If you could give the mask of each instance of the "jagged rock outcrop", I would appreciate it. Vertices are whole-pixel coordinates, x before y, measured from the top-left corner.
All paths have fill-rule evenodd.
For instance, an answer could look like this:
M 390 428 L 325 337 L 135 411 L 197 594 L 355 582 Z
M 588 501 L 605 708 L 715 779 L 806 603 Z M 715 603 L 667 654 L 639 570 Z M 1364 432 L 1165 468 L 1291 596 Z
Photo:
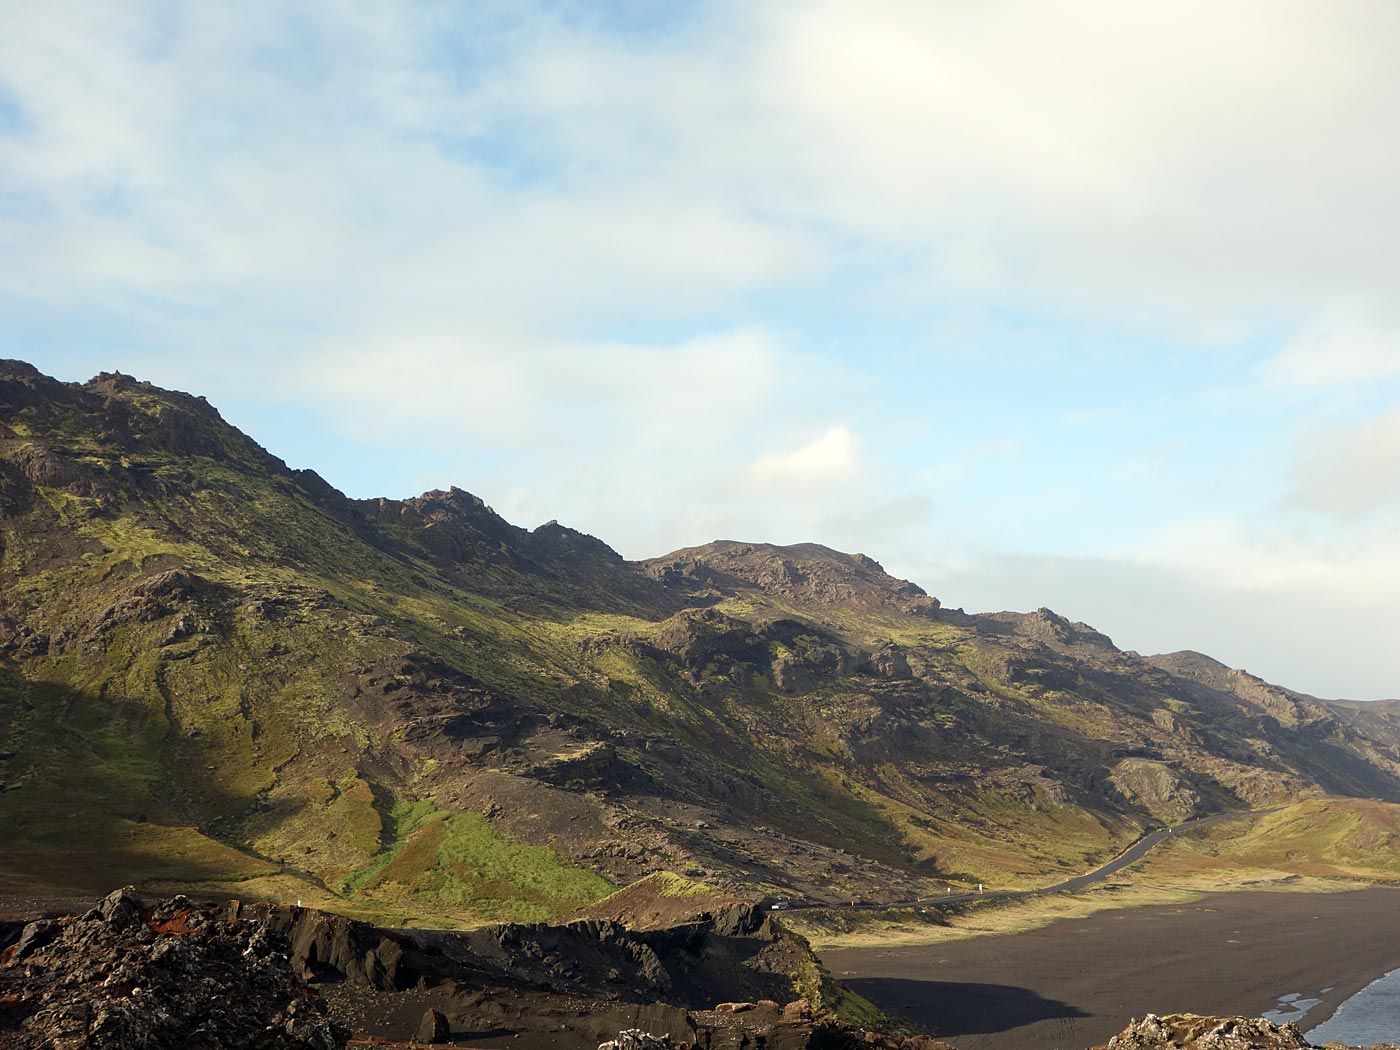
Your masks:
M 148 901 L 127 886 L 84 914 L 0 926 L 0 1001 L 0 1045 L 21 1050 L 335 1050 L 348 1046 L 432 1044 L 452 1040 L 458 1032 L 500 1028 L 523 1036 L 571 1030 L 579 1047 L 592 1031 L 612 1050 L 679 1050 L 682 1045 L 709 1050 L 951 1050 L 932 1036 L 862 1028 L 842 1021 L 805 998 L 793 997 L 792 973 L 821 973 L 808 948 L 755 905 L 729 906 L 705 921 L 637 934 L 610 922 L 579 922 L 560 927 L 502 926 L 475 931 L 389 931 L 315 910 L 239 904 L 193 905 L 186 897 Z M 1148 1014 L 1095 1050 L 1312 1050 L 1297 1026 L 1254 1018 Z M 376 1031 L 363 1030 L 370 1013 L 382 1018 Z M 307 978 L 329 990 L 324 1000 Z
M 852 662 L 848 653 L 836 642 L 812 635 L 800 635 L 792 640 L 792 647 L 779 652 L 772 661 L 771 670 L 774 685 L 780 692 L 790 695 L 798 695 L 811 692 L 850 671 Z
M 1029 613 L 995 613 L 985 618 L 989 621 L 1007 623 L 1017 633 L 1051 647 L 1060 649 L 1083 646 L 1116 652 L 1116 647 L 1108 636 L 1081 622 L 1072 622 L 1065 617 L 1043 606 Z
M 902 646 L 892 642 L 887 642 L 866 657 L 858 669 L 882 678 L 899 681 L 911 680 L 914 676 L 906 651 Z
M 1181 775 L 1180 771 L 1161 761 L 1139 757 L 1128 757 L 1117 763 L 1110 771 L 1110 783 L 1128 799 L 1167 823 L 1178 823 L 1199 814 L 1202 803 L 1201 794 Z
M 1311 1050 L 1312 1046 L 1294 1022 L 1280 1026 L 1260 1018 L 1204 1016 L 1189 1014 L 1150 1015 L 1136 1019 L 1122 1032 L 1092 1050 Z M 1369 1050 L 1395 1050 L 1391 1044 L 1373 1046 Z
M 475 987 L 494 984 L 523 984 L 561 995 L 666 1003 L 697 1010 L 740 992 L 755 998 L 795 999 L 794 973 L 821 970 L 808 944 L 785 929 L 761 906 L 743 903 L 727 904 L 691 922 L 652 930 L 631 930 L 617 922 L 588 919 L 562 924 L 503 924 L 459 932 L 388 930 L 342 916 L 309 909 L 233 901 L 218 909 L 222 919 L 261 925 L 285 942 L 290 969 L 306 980 L 331 980 L 386 993 L 447 983 Z
M 660 1031 L 713 1050 L 804 1050 L 809 1046 L 855 1046 L 867 1038 L 796 995 L 799 983 L 836 994 L 809 947 L 756 905 L 724 905 L 702 920 L 638 933 L 611 922 L 583 921 L 560 926 L 509 924 L 469 931 L 388 930 L 311 909 L 234 902 L 197 906 L 183 897 L 152 902 L 126 887 L 80 917 L 37 920 L 22 927 L 0 926 L 0 993 L 0 1045 L 28 1050 L 51 1046 L 64 1050 L 338 1050 L 355 1030 L 355 1046 L 446 1041 L 456 1032 L 504 1029 L 526 1037 L 560 1029 L 602 1034 L 625 1026 Z M 718 1005 L 737 999 L 750 1004 L 741 1020 Z M 924 1044 L 897 1043 L 891 1050 L 926 1050 Z M 323 1000 L 306 981 L 326 990 Z
M 672 1050 L 675 1044 L 665 1035 L 659 1036 L 637 1029 L 620 1031 L 616 1039 L 600 1044 L 597 1050 Z
M 439 1011 L 435 1009 L 428 1009 L 424 1014 L 414 1036 L 414 1041 L 421 1044 L 433 1044 L 447 1040 L 451 1035 L 450 1025 L 446 1017 Z
M 17 942 L 0 953 L 0 1044 L 22 1050 L 336 1050 L 344 1045 L 349 1033 L 330 1019 L 325 1001 L 290 970 L 285 940 L 264 921 L 230 920 L 179 896 L 168 901 L 145 901 L 128 888 L 111 893 L 99 906 L 81 916 L 37 921 L 25 927 Z
M 735 594 L 751 587 L 777 597 L 832 608 L 873 610 L 886 609 L 924 617 L 938 611 L 941 603 L 912 582 L 889 575 L 877 561 L 863 554 L 846 554 L 812 542 L 781 547 L 771 544 L 718 541 L 700 547 L 688 548 L 642 563 L 648 575 L 675 589 Z
M 717 1027 L 700 1032 L 696 1043 L 669 1034 L 658 1035 L 639 1029 L 622 1030 L 615 1038 L 599 1044 L 596 1050 L 688 1050 L 692 1047 L 702 1047 L 706 1050 L 852 1050 L 955 1050 L 950 1045 L 926 1035 L 870 1031 L 828 1018 L 815 1025 L 795 1024 L 785 1014 L 767 1024 L 748 1029 L 743 1025 L 753 1023 L 748 1017 L 776 1004 L 720 1004 L 744 1009 L 720 1009 L 715 1012 L 721 1020 Z

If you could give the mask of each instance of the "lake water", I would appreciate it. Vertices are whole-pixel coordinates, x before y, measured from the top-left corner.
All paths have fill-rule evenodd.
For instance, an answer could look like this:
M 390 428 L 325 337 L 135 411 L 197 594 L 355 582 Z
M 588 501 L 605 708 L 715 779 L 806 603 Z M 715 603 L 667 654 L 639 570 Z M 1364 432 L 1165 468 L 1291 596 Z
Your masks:
M 1400 969 L 1395 969 L 1379 978 L 1343 1002 L 1329 1020 L 1305 1032 L 1308 1042 L 1319 1045 L 1334 1041 L 1350 1046 L 1369 1046 L 1380 1043 L 1400 1043 Z
M 1261 1016 L 1266 1020 L 1279 1025 L 1283 1025 L 1292 1022 L 1301 1022 L 1310 1009 L 1322 1001 L 1318 998 L 1306 998 L 1297 992 L 1279 997 L 1277 1008 L 1264 1012 Z M 1322 995 L 1333 989 L 1322 989 Z

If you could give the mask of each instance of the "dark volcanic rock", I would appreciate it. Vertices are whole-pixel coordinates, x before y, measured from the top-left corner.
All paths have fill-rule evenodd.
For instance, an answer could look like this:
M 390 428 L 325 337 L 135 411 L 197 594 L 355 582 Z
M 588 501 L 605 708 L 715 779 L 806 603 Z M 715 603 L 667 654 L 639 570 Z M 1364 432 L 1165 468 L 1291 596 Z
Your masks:
M 121 931 L 141 921 L 141 903 L 132 886 L 114 891 L 97 907 L 98 915 L 114 930 Z
M 890 576 L 877 561 L 862 554 L 848 555 L 817 544 L 808 543 L 785 546 L 719 541 L 700 547 L 683 549 L 643 563 L 647 573 L 667 586 L 685 590 L 713 589 L 727 594 L 754 587 L 770 595 L 825 607 L 896 609 L 909 615 L 932 616 L 941 604 L 916 584 Z
M 701 1031 L 696 1043 L 675 1039 L 669 1034 L 659 1036 L 640 1029 L 622 1030 L 615 1038 L 599 1045 L 597 1050 L 688 1050 L 692 1045 L 710 1050 L 760 1050 L 894 1050 L 955 1050 L 950 1045 L 923 1034 L 900 1034 L 869 1031 L 828 1019 L 815 1026 L 790 1024 L 784 1021 L 758 1029 L 746 1029 L 733 1015 L 750 1011 L 721 1010 L 715 1012 L 726 1018 L 726 1024 Z M 742 1005 L 750 1008 L 754 1004 L 721 1004 L 727 1006 Z
M 1173 1014 L 1160 1017 L 1149 1014 L 1140 1020 L 1134 1020 L 1124 1031 L 1096 1050 L 1305 1050 L 1310 1046 L 1295 1023 L 1278 1026 L 1260 1018 L 1210 1017 L 1187 1014 Z
M 39 920 L 26 925 L 14 947 L 12 959 L 17 961 L 22 959 L 53 941 L 59 932 L 57 923 L 51 920 Z
M 307 978 L 330 975 L 364 983 L 381 990 L 393 990 L 399 985 L 399 966 L 403 957 L 402 948 L 373 927 L 338 916 L 308 910 L 293 917 L 286 916 L 286 909 L 270 910 L 255 906 L 248 914 L 264 914 L 268 923 L 288 937 L 293 965 L 300 974 Z M 241 905 L 231 904 L 228 909 L 234 914 L 243 914 Z
M 914 677 L 906 652 L 901 646 L 892 642 L 884 645 L 868 657 L 860 669 L 879 677 L 895 680 L 908 680 Z
M 849 668 L 849 660 L 844 651 L 836 644 L 805 640 L 799 649 L 778 655 L 772 662 L 772 673 L 774 684 L 779 691 L 791 695 L 807 693 L 833 680 Z
M 769 998 L 802 965 L 816 965 L 809 949 L 756 906 L 734 906 L 705 921 L 640 934 L 606 922 L 580 922 L 561 927 L 508 925 L 467 932 L 387 930 L 312 910 L 261 905 L 192 906 L 186 898 L 146 902 L 129 887 L 115 892 L 81 917 L 38 920 L 6 935 L 15 942 L 0 953 L 0 1046 L 24 1050 L 343 1050 L 350 1031 L 334 1017 L 397 1016 L 398 1029 L 363 1031 L 351 1046 L 443 1044 L 457 1031 L 512 1033 L 528 1040 L 549 1033 L 551 1046 L 585 1050 L 614 1034 L 613 1050 L 757 1050 L 951 1050 L 929 1035 L 860 1029 L 828 1015 L 805 999 Z M 1311 1050 L 1295 1024 L 1277 1026 L 1261 1019 L 1178 1014 L 1144 1017 L 1095 1050 Z M 326 980 L 338 1005 L 332 1008 L 297 976 L 297 971 Z
M 504 1030 L 529 1038 L 548 1032 L 553 1045 L 587 1050 L 621 1028 L 642 1027 L 717 1050 L 762 1045 L 778 1050 L 802 1050 L 829 1021 L 819 1008 L 785 1015 L 777 1004 L 799 996 L 796 973 L 823 973 L 809 946 L 756 905 L 732 904 L 682 925 L 637 932 L 612 921 L 584 920 L 561 925 L 507 924 L 464 931 L 385 930 L 348 918 L 305 909 L 233 902 L 219 911 L 220 918 L 258 925 L 286 941 L 292 971 L 326 984 L 334 1015 L 369 1038 L 406 1041 L 416 1035 L 422 1042 L 424 1010 L 436 1010 L 456 1032 Z M 737 1021 L 733 1013 L 716 1014 L 714 1004 L 736 1000 L 763 1003 Z M 563 1043 L 556 1037 L 562 1023 L 576 1034 Z
M 220 920 L 212 909 L 193 908 L 184 897 L 150 904 L 127 888 L 116 891 L 86 915 L 28 924 L 15 945 L 0 954 L 0 1045 L 26 1050 L 44 1047 L 67 1050 L 338 1050 L 348 1035 L 330 1019 L 324 1001 L 290 972 L 286 941 L 262 922 Z
M 425 1012 L 415 1035 L 415 1042 L 430 1044 L 440 1042 L 449 1038 L 451 1034 L 449 1024 L 446 1017 L 436 1009 L 430 1009 Z

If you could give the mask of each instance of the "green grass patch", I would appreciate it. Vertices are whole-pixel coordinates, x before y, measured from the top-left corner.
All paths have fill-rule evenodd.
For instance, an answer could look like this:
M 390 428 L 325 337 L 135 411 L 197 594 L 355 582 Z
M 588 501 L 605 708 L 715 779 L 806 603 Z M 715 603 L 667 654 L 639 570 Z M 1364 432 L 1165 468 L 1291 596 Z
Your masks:
M 1247 824 L 1235 821 L 1180 838 L 1172 844 L 1177 851 L 1188 850 L 1234 868 L 1256 868 L 1305 876 L 1358 879 L 1391 882 L 1400 880 L 1400 805 L 1375 800 L 1327 797 L 1306 800 L 1254 818 Z
M 482 814 L 450 813 L 436 809 L 430 801 L 398 804 L 389 813 L 394 841 L 369 864 L 347 880 L 347 894 L 399 905 L 414 903 L 433 910 L 458 912 L 465 918 L 487 921 L 544 921 L 575 910 L 609 894 L 613 888 L 604 878 L 574 865 L 548 847 L 523 844 L 506 839 Z

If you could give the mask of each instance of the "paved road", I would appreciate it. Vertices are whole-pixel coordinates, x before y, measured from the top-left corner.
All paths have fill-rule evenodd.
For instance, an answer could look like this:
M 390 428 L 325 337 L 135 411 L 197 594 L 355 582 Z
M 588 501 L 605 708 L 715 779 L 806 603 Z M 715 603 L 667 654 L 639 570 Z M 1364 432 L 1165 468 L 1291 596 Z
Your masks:
M 886 903 L 866 903 L 833 906 L 860 909 L 880 909 L 916 907 L 939 907 L 971 901 L 1019 898 L 1063 892 L 1074 892 L 1103 879 L 1137 862 L 1150 850 L 1169 836 L 1192 829 L 1237 818 L 1258 816 L 1277 810 L 1255 810 L 1217 814 L 1193 819 L 1181 824 L 1154 832 L 1142 838 L 1100 868 L 1052 886 L 1026 890 L 997 890 L 980 893 L 969 892 Z M 793 902 L 791 909 L 830 907 L 834 905 Z

